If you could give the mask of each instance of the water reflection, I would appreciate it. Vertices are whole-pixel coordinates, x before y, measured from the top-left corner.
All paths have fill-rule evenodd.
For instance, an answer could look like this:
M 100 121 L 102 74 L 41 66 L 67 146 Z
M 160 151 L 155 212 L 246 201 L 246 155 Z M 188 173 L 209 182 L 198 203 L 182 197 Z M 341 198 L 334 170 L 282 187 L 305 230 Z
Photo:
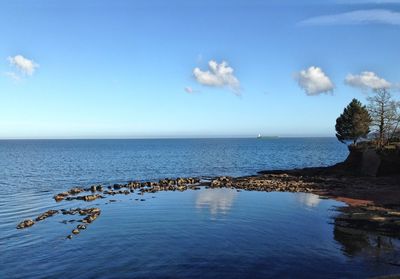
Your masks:
M 296 196 L 296 200 L 301 204 L 306 206 L 307 207 L 317 207 L 321 200 L 318 195 L 307 193 L 297 193 Z
M 199 191 L 196 200 L 196 208 L 209 208 L 211 215 L 215 215 L 219 213 L 226 214 L 230 210 L 237 195 L 237 192 L 229 189 L 204 189 L 203 191 Z
M 343 253 L 348 256 L 353 257 L 362 257 L 371 260 L 375 262 L 384 263 L 392 265 L 400 265 L 400 241 L 399 239 L 386 236 L 376 233 L 350 228 L 342 227 L 335 224 L 334 231 L 334 239 L 341 244 Z

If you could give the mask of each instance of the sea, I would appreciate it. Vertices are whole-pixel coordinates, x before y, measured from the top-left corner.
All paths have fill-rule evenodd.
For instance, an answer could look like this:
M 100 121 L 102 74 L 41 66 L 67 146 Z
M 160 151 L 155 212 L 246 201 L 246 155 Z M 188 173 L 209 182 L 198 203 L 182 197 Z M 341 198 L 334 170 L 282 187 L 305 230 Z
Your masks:
M 236 176 L 255 175 L 259 171 L 333 165 L 344 160 L 348 154 L 348 148 L 333 138 L 234 138 L 235 139 L 125 139 L 93 140 L 0 140 L 0 278 L 306 278 L 363 278 L 400 273 L 399 240 L 369 232 L 344 230 L 334 226 L 334 219 L 343 203 L 333 200 L 321 198 L 315 194 L 241 191 L 233 189 L 210 189 L 149 193 L 139 197 L 136 193 L 99 199 L 91 202 L 77 201 L 54 202 L 53 196 L 74 187 L 88 187 L 95 184 L 110 185 L 136 180 L 143 181 L 157 181 L 164 178 L 197 177 L 206 180 L 216 176 Z M 23 230 L 16 230 L 17 223 L 25 219 L 32 219 L 50 209 L 100 207 L 101 216 L 72 239 L 65 239 L 79 223 L 79 216 L 58 214 Z

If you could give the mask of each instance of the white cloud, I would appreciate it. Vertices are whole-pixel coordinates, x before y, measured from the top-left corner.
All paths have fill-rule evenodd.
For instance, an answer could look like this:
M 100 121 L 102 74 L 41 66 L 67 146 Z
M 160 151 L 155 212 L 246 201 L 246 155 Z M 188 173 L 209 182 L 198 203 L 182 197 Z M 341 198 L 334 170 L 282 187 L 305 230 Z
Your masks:
M 14 81 L 17 82 L 21 81 L 21 77 L 15 73 L 13 72 L 5 72 L 4 75 L 10 78 Z
M 26 58 L 21 55 L 17 55 L 13 57 L 8 57 L 8 61 L 9 61 L 11 65 L 15 66 L 21 73 L 21 74 L 31 76 L 39 66 L 38 64 L 37 64 L 32 60 Z
M 353 25 L 370 24 L 374 23 L 379 24 L 400 25 L 400 13 L 389 10 L 381 9 L 374 9 L 370 10 L 358 10 L 339 14 L 319 16 L 311 18 L 305 20 L 300 22 L 299 25 L 305 26 L 324 25 Z
M 374 89 L 385 88 L 389 88 L 393 85 L 392 84 L 384 79 L 378 76 L 375 72 L 365 71 L 360 74 L 356 75 L 350 74 L 347 75 L 345 79 L 345 83 L 350 86 L 358 88 L 363 90 Z
M 312 96 L 318 95 L 324 93 L 329 93 L 334 91 L 334 85 L 328 76 L 323 72 L 321 68 L 312 66 L 307 69 L 299 72 L 295 74 L 295 79 L 300 87 L 305 91 L 307 95 Z
M 193 70 L 193 74 L 195 78 L 200 84 L 208 86 L 217 87 L 222 87 L 227 86 L 236 93 L 234 94 L 240 95 L 240 84 L 239 80 L 235 77 L 233 68 L 229 67 L 227 62 L 223 61 L 219 64 L 216 61 L 212 60 L 208 63 L 209 70 L 203 71 L 197 67 Z

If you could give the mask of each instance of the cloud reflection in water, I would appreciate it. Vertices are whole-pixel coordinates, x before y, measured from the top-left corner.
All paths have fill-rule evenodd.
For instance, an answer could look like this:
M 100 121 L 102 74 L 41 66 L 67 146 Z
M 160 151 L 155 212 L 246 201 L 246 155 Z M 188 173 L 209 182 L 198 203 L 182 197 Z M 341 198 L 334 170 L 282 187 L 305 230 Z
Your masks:
M 215 215 L 219 213 L 226 214 L 230 210 L 237 195 L 236 191 L 229 189 L 203 189 L 205 190 L 199 191 L 196 200 L 196 208 L 209 208 L 211 215 Z
M 318 195 L 307 193 L 297 193 L 296 196 L 296 200 L 301 204 L 306 206 L 307 207 L 317 207 L 321 200 Z

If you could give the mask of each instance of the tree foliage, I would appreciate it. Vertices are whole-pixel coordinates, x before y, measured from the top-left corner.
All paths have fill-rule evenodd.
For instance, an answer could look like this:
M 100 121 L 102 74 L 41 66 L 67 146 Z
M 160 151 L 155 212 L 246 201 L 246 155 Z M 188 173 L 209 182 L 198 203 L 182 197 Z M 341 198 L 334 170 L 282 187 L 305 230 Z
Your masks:
M 371 116 L 372 120 L 371 126 L 376 134 L 378 145 L 381 147 L 388 143 L 395 135 L 398 129 L 400 121 L 400 103 L 393 100 L 392 96 L 388 90 L 384 88 L 374 90 L 374 95 L 368 98 L 369 103 L 368 110 Z
M 353 99 L 350 104 L 346 107 L 341 115 L 337 118 L 335 127 L 336 131 L 336 136 L 341 143 L 346 143 L 346 141 L 351 141 L 355 144 L 359 139 L 367 136 L 370 130 L 369 129 L 371 122 L 371 118 L 366 107 L 361 104 L 361 102 L 356 99 Z

